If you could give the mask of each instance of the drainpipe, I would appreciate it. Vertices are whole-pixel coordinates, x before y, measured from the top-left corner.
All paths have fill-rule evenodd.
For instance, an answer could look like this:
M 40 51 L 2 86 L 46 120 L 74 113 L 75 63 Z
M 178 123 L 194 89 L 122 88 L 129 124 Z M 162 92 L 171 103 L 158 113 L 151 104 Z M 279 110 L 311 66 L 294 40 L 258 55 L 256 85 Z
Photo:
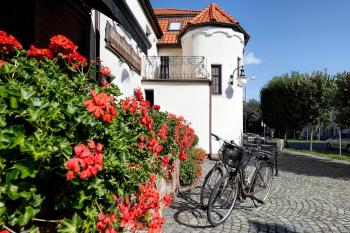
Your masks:
M 96 63 L 96 80 L 99 80 L 100 77 L 99 76 L 100 65 L 98 61 L 100 61 L 100 14 L 96 9 L 95 12 L 95 44 L 96 42 L 95 47 L 96 52 L 95 56 L 97 56 L 94 58 L 98 59 Z
M 209 82 L 209 155 L 211 160 L 212 156 L 212 142 L 211 138 L 212 128 L 212 96 L 211 83 L 211 79 Z

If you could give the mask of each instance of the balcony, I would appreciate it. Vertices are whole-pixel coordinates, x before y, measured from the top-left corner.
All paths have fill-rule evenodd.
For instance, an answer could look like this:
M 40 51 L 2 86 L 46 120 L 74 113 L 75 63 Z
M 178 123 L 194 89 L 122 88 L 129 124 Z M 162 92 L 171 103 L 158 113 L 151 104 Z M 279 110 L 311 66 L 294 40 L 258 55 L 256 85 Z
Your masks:
M 209 80 L 209 75 L 207 71 L 207 65 L 206 58 L 201 56 L 150 56 L 143 59 L 143 65 L 142 76 L 144 80 L 194 80 Z

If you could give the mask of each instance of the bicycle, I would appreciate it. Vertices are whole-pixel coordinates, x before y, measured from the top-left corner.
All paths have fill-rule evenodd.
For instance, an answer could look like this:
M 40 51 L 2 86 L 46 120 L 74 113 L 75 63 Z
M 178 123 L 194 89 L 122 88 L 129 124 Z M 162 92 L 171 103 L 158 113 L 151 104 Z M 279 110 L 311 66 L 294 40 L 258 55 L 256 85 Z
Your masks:
M 222 152 L 228 144 L 232 144 L 231 143 L 227 141 L 222 139 L 216 135 L 215 134 L 211 134 L 217 141 L 221 141 L 223 143 L 222 144 L 218 152 L 218 155 L 219 159 L 205 177 L 204 180 L 203 184 L 201 188 L 200 197 L 200 201 L 202 208 L 206 208 L 208 204 L 210 194 L 214 188 L 219 179 L 224 176 L 225 170 L 229 169 L 227 168 L 222 160 Z
M 247 149 L 231 143 L 223 153 L 223 160 L 230 169 L 226 170 L 228 171 L 216 184 L 210 195 L 207 207 L 207 214 L 209 222 L 212 226 L 216 226 L 224 222 L 229 216 L 233 210 L 239 196 L 244 200 L 248 197 L 252 199 L 255 207 L 263 205 L 271 189 L 272 185 L 273 166 L 269 159 L 268 155 L 259 151 L 260 150 Z M 250 175 L 246 170 L 247 166 L 254 167 L 253 171 Z

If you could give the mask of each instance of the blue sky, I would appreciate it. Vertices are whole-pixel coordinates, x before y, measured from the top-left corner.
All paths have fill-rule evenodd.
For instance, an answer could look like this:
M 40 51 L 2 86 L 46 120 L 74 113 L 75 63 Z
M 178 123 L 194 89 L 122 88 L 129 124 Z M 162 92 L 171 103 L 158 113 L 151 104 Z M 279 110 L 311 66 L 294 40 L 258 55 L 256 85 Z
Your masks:
M 232 16 L 237 19 L 240 23 L 250 34 L 251 38 L 245 50 L 245 55 L 250 57 L 250 61 L 257 64 L 250 64 L 245 67 L 247 76 L 255 76 L 255 80 L 249 81 L 247 85 L 247 99 L 255 98 L 259 99 L 260 90 L 272 77 L 293 71 L 309 72 L 326 69 L 331 74 L 344 71 L 350 71 L 350 0 L 216 0 L 215 2 Z M 151 0 L 153 7 L 195 9 L 202 9 L 212 2 L 208 0 Z

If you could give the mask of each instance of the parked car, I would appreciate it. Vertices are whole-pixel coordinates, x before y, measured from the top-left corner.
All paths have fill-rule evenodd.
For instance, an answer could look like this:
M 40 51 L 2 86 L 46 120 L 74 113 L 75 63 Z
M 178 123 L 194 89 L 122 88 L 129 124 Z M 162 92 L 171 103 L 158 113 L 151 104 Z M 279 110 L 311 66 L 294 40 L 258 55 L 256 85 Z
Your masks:
M 342 132 L 341 137 L 341 148 L 346 150 L 346 151 L 350 152 L 350 133 L 346 133 Z M 339 148 L 339 135 L 336 135 L 326 140 L 326 145 L 328 150 L 332 149 L 333 148 Z
M 243 143 L 244 145 L 255 144 L 260 144 L 265 143 L 263 139 L 259 134 L 251 133 L 247 133 L 243 135 Z

